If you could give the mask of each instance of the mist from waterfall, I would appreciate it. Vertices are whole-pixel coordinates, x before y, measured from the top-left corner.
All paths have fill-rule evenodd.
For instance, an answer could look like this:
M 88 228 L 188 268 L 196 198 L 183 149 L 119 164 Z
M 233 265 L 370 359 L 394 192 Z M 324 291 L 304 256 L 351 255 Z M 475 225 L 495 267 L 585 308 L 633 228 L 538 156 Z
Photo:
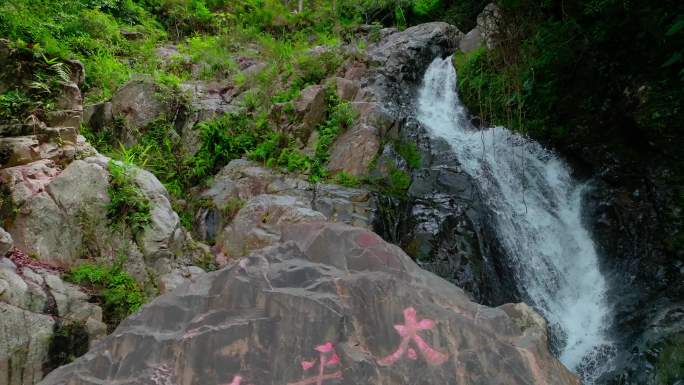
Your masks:
M 516 283 L 525 300 L 543 314 L 549 323 L 550 332 L 559 340 L 560 359 L 566 366 L 580 375 L 585 384 L 593 384 L 599 375 L 609 369 L 611 356 L 614 348 L 607 329 L 611 321 L 611 309 L 606 300 L 607 284 L 599 269 L 597 252 L 594 243 L 581 218 L 582 196 L 586 186 L 573 179 L 566 163 L 552 152 L 533 141 L 502 127 L 495 127 L 479 130 L 473 128 L 457 92 L 457 75 L 450 58 L 436 58 L 426 72 L 418 98 L 418 119 L 430 132 L 432 136 L 442 138 L 451 145 L 465 172 L 475 179 L 493 219 L 496 233 L 514 270 Z

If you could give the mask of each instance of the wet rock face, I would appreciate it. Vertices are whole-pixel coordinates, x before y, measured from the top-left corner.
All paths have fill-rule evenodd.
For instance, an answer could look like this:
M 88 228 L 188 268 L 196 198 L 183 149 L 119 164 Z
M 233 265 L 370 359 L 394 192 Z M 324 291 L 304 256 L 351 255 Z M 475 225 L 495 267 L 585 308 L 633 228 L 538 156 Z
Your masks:
M 515 283 L 489 223 L 489 215 L 483 207 L 476 185 L 461 168 L 454 151 L 445 142 L 434 140 L 415 118 L 415 96 L 427 66 L 437 57 L 452 54 L 463 40 L 463 34 L 454 27 L 444 23 L 429 23 L 414 27 L 402 32 L 391 33 L 369 49 L 370 66 L 362 82 L 365 86 L 357 93 L 357 99 L 362 98 L 381 101 L 372 110 L 382 111 L 382 119 L 373 119 L 371 126 L 383 128 L 377 132 L 386 139 L 415 143 L 421 155 L 421 168 L 410 170 L 403 159 L 387 145 L 383 148 L 377 162 L 380 169 L 384 163 L 393 164 L 412 175 L 412 183 L 404 200 L 382 196 L 377 197 L 379 210 L 373 227 L 383 238 L 401 246 L 423 267 L 465 289 L 480 302 L 497 305 L 519 300 Z
M 343 69 L 344 77 L 333 79 L 337 87 L 338 95 L 344 100 L 352 101 L 351 106 L 357 114 L 354 126 L 341 134 L 331 146 L 328 170 L 333 175 L 342 172 L 359 178 L 368 174 L 369 168 L 381 148 L 383 140 L 397 123 L 391 104 L 399 95 L 407 93 L 408 88 L 403 88 L 407 83 L 414 82 L 422 77 L 422 72 L 435 56 L 456 48 L 461 34 L 456 27 L 443 23 L 427 23 L 399 32 L 395 29 L 382 30 L 380 42 L 370 46 L 365 59 L 352 61 Z
M 609 299 L 615 310 L 614 331 L 620 338 L 620 356 L 616 359 L 617 369 L 605 376 L 605 383 L 618 385 L 658 384 L 656 378 L 660 361 L 669 359 L 662 353 L 671 345 L 677 345 L 684 335 L 684 305 L 681 301 L 684 296 L 684 282 L 682 278 L 684 263 L 680 251 L 668 249 L 667 245 L 671 242 L 672 229 L 664 228 L 662 211 L 668 207 L 661 194 L 669 190 L 669 186 L 658 186 L 652 182 L 659 180 L 653 169 L 636 183 L 630 183 L 625 169 L 616 163 L 601 176 L 594 179 L 592 190 L 586 195 L 586 210 L 602 259 L 603 268 L 607 273 L 611 288 Z M 629 173 L 645 165 L 636 165 L 629 169 Z
M 416 143 L 421 155 L 422 167 L 414 171 L 406 170 L 412 174 L 412 182 L 405 199 L 401 200 L 379 196 L 379 208 L 374 228 L 386 239 L 401 246 L 421 267 L 446 279 L 465 290 L 479 302 L 491 305 L 498 305 L 508 302 L 521 301 L 511 268 L 493 230 L 491 214 L 486 210 L 476 184 L 461 168 L 453 149 L 445 142 L 431 138 L 423 128 L 411 117 L 407 117 L 400 133 L 404 140 Z M 401 164 L 401 158 L 394 163 Z
M 111 335 L 80 359 L 51 373 L 42 383 L 47 385 L 113 383 L 157 384 L 453 384 L 475 383 L 492 384 L 579 384 L 578 380 L 548 352 L 543 320 L 525 305 L 510 305 L 500 308 L 490 308 L 471 302 L 461 290 L 418 267 L 397 247 L 386 243 L 369 231 L 337 224 L 314 223 L 290 226 L 283 234 L 281 244 L 265 249 L 157 299 L 127 320 Z

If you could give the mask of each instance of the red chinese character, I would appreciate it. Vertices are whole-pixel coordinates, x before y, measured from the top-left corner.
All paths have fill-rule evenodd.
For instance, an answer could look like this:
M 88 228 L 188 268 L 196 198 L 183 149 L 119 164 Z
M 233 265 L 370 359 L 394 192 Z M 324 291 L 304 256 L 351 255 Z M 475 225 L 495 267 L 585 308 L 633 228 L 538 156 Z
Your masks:
M 426 343 L 417 332 L 424 330 L 431 330 L 434 326 L 434 321 L 427 319 L 423 319 L 418 322 L 416 318 L 416 311 L 412 306 L 403 311 L 405 321 L 404 325 L 395 325 L 394 327 L 402 339 L 401 343 L 396 351 L 388 356 L 379 360 L 378 363 L 383 366 L 388 366 L 393 364 L 398 360 L 406 353 L 409 359 L 413 360 L 417 360 L 417 352 L 408 345 L 412 340 L 427 362 L 434 365 L 440 365 L 447 361 L 448 356 L 435 350 Z
M 324 381 L 334 379 L 342 379 L 342 372 L 338 370 L 332 373 L 326 374 L 325 369 L 336 366 L 340 364 L 340 359 L 335 350 L 332 342 L 326 342 L 325 344 L 317 346 L 315 350 L 319 352 L 319 359 L 315 359 L 311 361 L 301 361 L 302 368 L 305 373 L 315 366 L 316 362 L 319 362 L 318 375 L 306 378 L 300 381 L 293 383 L 288 384 L 290 385 L 312 385 L 310 384 L 322 385 Z

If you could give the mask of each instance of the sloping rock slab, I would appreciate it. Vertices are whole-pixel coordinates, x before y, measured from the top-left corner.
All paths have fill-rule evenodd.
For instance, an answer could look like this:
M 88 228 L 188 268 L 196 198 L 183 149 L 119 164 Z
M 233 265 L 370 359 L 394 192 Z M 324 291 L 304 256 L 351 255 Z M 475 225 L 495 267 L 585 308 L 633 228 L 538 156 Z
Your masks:
M 157 299 L 120 325 L 116 331 L 82 358 L 51 373 L 41 384 L 210 384 L 253 385 L 428 384 L 548 384 L 580 384 L 547 350 L 545 332 L 541 331 L 542 321 L 530 322 L 529 307 L 489 308 L 470 302 L 462 291 L 430 273 L 421 270 L 398 248 L 385 242 L 369 231 L 338 224 L 311 223 L 290 226 L 283 236 L 283 243 L 253 254 L 222 270 L 205 275 L 197 282 L 187 285 Z

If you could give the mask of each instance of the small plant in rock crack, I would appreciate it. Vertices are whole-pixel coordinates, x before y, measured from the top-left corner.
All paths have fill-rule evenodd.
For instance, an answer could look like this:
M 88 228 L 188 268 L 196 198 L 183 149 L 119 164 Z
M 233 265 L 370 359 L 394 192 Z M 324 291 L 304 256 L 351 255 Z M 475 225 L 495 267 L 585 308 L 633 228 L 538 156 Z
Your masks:
M 150 205 L 149 200 L 135 183 L 133 179 L 133 174 L 135 171 L 131 166 L 113 161 L 109 161 L 108 168 L 111 176 L 110 185 L 108 189 L 108 194 L 110 198 L 110 202 L 107 208 L 107 215 L 111 225 L 115 228 L 128 227 L 134 235 L 140 234 L 151 222 Z
M 64 276 L 65 280 L 87 288 L 92 291 L 94 298 L 102 305 L 104 319 L 109 329 L 113 329 L 125 318 L 139 309 L 145 301 L 145 297 L 140 286 L 131 275 L 124 270 L 123 265 L 125 259 L 121 258 L 111 265 L 105 265 L 88 262 L 79 265 L 73 268 Z

